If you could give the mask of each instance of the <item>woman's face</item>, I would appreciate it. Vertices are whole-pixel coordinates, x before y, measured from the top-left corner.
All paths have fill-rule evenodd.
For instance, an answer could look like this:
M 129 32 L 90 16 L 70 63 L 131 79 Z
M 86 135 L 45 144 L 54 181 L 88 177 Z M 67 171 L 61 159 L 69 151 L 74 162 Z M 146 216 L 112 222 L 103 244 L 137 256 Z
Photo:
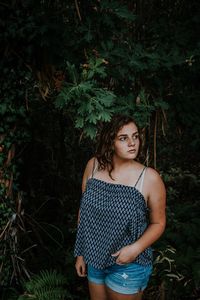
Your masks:
M 122 159 L 130 159 L 132 160 L 136 158 L 138 154 L 140 143 L 139 134 L 137 126 L 132 122 L 128 124 L 123 126 L 118 132 L 114 141 L 114 155 Z

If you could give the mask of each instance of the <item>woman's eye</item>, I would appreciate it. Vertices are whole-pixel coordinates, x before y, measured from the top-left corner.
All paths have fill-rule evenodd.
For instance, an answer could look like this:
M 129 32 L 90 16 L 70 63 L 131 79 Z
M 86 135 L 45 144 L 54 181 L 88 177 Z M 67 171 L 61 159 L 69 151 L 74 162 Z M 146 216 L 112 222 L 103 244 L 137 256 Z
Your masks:
M 134 135 L 133 138 L 135 140 L 137 140 L 139 137 L 139 135 Z
M 126 139 L 126 137 L 120 137 L 119 140 L 121 141 L 125 141 Z

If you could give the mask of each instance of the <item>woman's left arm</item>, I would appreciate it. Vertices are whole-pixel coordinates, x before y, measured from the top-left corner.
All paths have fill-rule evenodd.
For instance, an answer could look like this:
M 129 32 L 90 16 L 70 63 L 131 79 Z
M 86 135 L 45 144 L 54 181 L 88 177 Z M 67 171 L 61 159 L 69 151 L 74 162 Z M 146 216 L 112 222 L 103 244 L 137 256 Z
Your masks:
M 161 236 L 164 231 L 166 223 L 166 217 L 165 213 L 166 203 L 166 192 L 164 184 L 160 176 L 154 169 L 148 168 L 145 175 L 145 188 L 148 192 L 148 198 L 149 218 L 150 222 L 147 228 L 141 237 L 134 243 L 130 245 L 124 247 L 112 256 L 117 256 L 116 263 L 121 264 L 128 263 L 135 260 L 136 257 L 148 247 L 152 245 Z
M 164 184 L 159 174 L 153 169 L 148 168 L 149 175 L 147 179 L 148 198 L 148 202 L 147 202 L 149 210 L 149 220 L 150 222 L 146 230 L 139 240 L 135 242 L 135 247 L 138 247 L 139 254 L 143 251 L 157 240 L 158 240 L 164 231 L 166 224 L 166 216 L 165 212 L 166 208 L 166 192 Z

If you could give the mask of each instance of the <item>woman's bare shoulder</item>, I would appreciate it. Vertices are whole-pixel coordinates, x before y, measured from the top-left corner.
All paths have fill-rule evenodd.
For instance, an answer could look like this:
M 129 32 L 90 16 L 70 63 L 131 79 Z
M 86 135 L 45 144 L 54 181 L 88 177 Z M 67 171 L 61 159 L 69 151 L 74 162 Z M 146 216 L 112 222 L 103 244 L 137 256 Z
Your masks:
M 150 185 L 161 184 L 163 184 L 163 180 L 162 180 L 161 176 L 158 171 L 153 168 L 149 167 L 147 167 L 146 170 L 146 176 L 147 180 Z
M 86 165 L 85 172 L 84 172 L 87 176 L 88 177 L 91 175 L 93 170 L 96 158 L 94 157 L 93 157 L 90 159 L 89 160 Z
M 158 171 L 157 171 L 153 168 L 148 167 L 146 171 L 146 178 L 145 185 L 148 197 L 148 206 L 152 209 L 160 207 L 161 204 L 163 208 L 164 207 L 166 202 L 166 190 L 165 185 Z
M 151 167 L 146 167 L 146 171 L 149 177 L 153 178 L 151 179 L 157 179 L 155 178 L 160 177 L 160 175 L 158 171 Z

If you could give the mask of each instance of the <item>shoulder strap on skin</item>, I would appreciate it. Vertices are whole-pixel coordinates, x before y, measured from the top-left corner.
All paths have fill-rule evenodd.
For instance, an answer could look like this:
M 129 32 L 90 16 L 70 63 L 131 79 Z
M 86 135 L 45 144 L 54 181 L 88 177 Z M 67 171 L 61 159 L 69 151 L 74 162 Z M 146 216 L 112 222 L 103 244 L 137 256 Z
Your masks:
M 138 183 L 140 180 L 140 179 L 142 176 L 146 168 L 147 167 L 144 167 L 137 180 L 134 187 L 136 187 Z M 142 182 L 143 184 L 144 177 L 143 175 Z
M 141 194 L 142 192 L 143 186 L 145 174 L 147 169 L 147 168 L 146 166 L 145 170 L 144 170 L 142 175 L 141 178 L 139 186 L 139 190 Z

